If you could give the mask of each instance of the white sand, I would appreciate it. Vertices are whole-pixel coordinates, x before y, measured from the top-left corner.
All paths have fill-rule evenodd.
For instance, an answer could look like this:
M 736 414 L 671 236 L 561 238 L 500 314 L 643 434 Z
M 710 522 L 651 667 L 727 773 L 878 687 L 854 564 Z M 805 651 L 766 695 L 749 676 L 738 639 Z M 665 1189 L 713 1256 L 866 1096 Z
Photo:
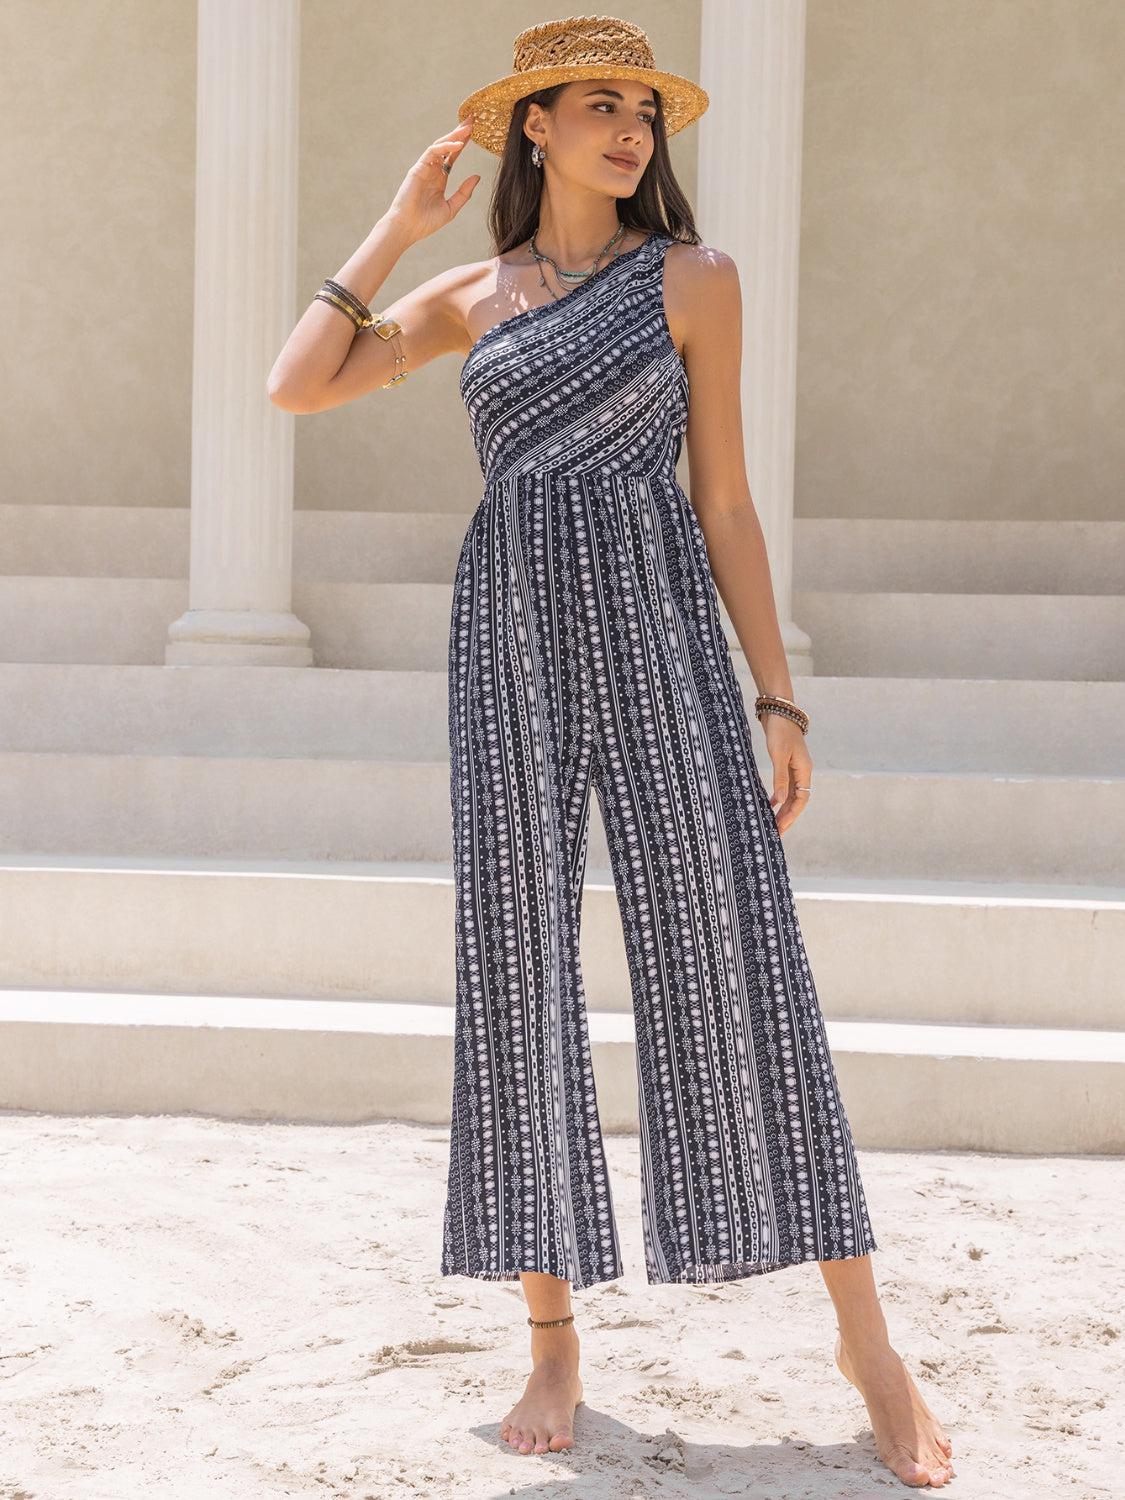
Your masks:
M 502 1497 L 603 1500 L 637 1496 L 843 1499 L 907 1491 L 877 1460 L 862 1400 L 833 1367 L 833 1309 L 814 1263 L 717 1286 L 648 1286 L 641 1257 L 636 1137 L 606 1139 L 627 1272 L 623 1280 L 574 1293 L 587 1403 L 578 1409 L 574 1450 L 524 1457 L 498 1441 L 498 1424 L 524 1385 L 529 1333 L 520 1286 L 438 1274 L 448 1137 L 442 1130 L 392 1122 L 345 1128 L 225 1122 L 198 1118 L 65 1118 L 0 1114 L 2 1284 L 0 1496 L 7 1500 L 174 1500 L 254 1500 L 257 1496 Z M 941 1492 L 951 1497 L 1104 1496 L 1125 1490 L 1121 1401 L 1125 1344 L 1122 1163 L 1114 1160 L 859 1152 L 879 1249 L 872 1258 L 893 1339 L 954 1441 L 957 1478 Z

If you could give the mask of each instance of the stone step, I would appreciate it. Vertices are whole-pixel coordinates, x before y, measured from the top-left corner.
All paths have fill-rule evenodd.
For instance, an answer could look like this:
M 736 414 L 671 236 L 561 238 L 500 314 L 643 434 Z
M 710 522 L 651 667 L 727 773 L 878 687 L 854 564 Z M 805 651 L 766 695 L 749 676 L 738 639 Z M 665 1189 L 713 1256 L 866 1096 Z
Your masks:
M 337 860 L 444 860 L 453 856 L 448 761 L 182 753 L 147 755 L 8 751 L 0 755 L 0 828 L 8 851 Z M 1125 778 L 921 772 L 856 772 L 817 768 L 811 808 L 785 834 L 786 855 L 793 873 L 874 878 L 914 877 L 1116 884 L 1121 872 L 1121 829 L 1125 824 Z M 589 862 L 607 868 L 610 861 L 597 797 L 591 803 Z M 772 785 L 772 767 L 762 758 L 766 790 Z
M 0 987 L 386 1001 L 447 1005 L 455 993 L 452 869 L 450 864 L 20 856 L 0 855 Z M 1125 970 L 1125 891 L 1110 888 L 906 880 L 874 881 L 793 877 L 796 909 L 822 1009 L 829 1018 L 1110 1030 L 1121 1025 L 1121 975 Z M 608 869 L 590 866 L 584 886 L 579 950 L 587 1001 L 594 1010 L 630 1012 L 632 999 L 616 893 Z
M 862 594 L 798 590 L 794 595 L 793 618 L 812 637 L 814 670 L 827 675 L 1095 680 L 1125 680 L 1125 597 L 1077 595 Z M 188 608 L 188 584 L 179 579 L 10 576 L 0 577 L 0 659 L 11 662 L 163 663 L 168 626 Z M 316 667 L 442 670 L 446 667 L 452 592 L 451 583 L 335 583 L 295 581 L 292 593 L 293 611 L 311 630 Z M 727 623 L 728 642 L 737 649 L 736 637 Z
M 796 588 L 815 591 L 1062 595 L 1120 594 L 1125 570 L 1125 522 L 1084 520 L 906 519 L 797 518 L 794 524 L 793 572 Z
M 448 1127 L 452 1087 L 452 1006 L 359 1002 L 0 990 L 0 1108 L 58 1113 L 201 1113 L 216 1117 L 352 1123 L 392 1118 Z M 857 1148 L 1115 1154 L 1125 1151 L 1125 1032 L 827 1020 L 825 1029 Z M 636 1059 L 631 1015 L 589 1011 L 589 1026 L 601 1127 L 606 1134 L 638 1130 Z
M 833 591 L 1003 594 L 1115 594 L 1125 573 L 1125 522 L 1074 519 L 1038 520 L 797 517 L 793 534 L 794 582 L 798 588 Z M 189 555 L 189 510 L 185 507 L 82 506 L 30 504 L 0 504 L 0 575 L 187 578 Z M 470 512 L 380 512 L 300 509 L 293 514 L 293 568 L 296 581 L 347 582 L 450 582 Z
M 447 672 L 272 668 L 267 672 L 238 665 L 183 667 L 57 663 L 0 663 L 0 750 L 161 754 L 191 754 L 440 760 L 448 755 L 448 681 Z M 1000 772 L 1008 774 L 1120 775 L 1125 767 L 1125 682 L 1067 682 L 806 676 L 795 680 L 796 695 L 813 719 L 810 746 L 817 769 Z M 745 703 L 752 708 L 756 687 L 741 656 L 736 656 Z M 769 766 L 763 731 L 751 715 L 753 744 L 760 767 Z
M 1125 595 L 863 593 L 798 589 L 793 593 L 793 618 L 810 637 L 816 673 L 887 677 L 1019 678 L 1045 680 L 1125 680 Z

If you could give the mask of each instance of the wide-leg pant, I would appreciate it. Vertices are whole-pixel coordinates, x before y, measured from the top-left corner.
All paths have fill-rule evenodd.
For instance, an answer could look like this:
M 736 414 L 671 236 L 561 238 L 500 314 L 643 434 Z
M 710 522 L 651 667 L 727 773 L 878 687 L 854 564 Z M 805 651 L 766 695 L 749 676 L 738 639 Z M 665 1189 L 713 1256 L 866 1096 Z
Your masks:
M 726 1281 L 806 1261 L 858 1256 L 876 1248 L 846 1117 L 794 905 L 780 836 L 752 751 L 750 726 L 722 625 L 702 530 L 674 475 L 526 474 L 490 484 L 468 528 L 455 574 L 449 657 L 450 786 L 453 827 L 457 982 L 450 1154 L 441 1272 L 514 1281 L 522 1271 L 546 1272 L 582 1287 L 622 1275 L 622 1260 L 597 1108 L 579 953 L 581 899 L 592 788 L 606 829 L 631 978 L 639 1097 L 643 1245 L 649 1282 Z

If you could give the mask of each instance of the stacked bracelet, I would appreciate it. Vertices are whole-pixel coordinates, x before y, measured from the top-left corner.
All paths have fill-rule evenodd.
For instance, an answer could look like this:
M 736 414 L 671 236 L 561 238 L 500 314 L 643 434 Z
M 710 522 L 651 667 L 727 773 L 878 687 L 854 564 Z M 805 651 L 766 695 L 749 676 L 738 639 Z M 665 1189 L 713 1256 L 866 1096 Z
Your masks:
M 370 311 L 362 301 L 340 283 L 332 279 L 326 279 L 314 299 L 324 300 L 335 306 L 351 319 L 357 329 L 361 329 L 372 326 L 374 319 Z
M 755 714 L 760 723 L 763 712 L 773 712 L 790 719 L 798 724 L 803 734 L 807 734 L 810 721 L 808 714 L 791 700 L 774 694 L 759 694 L 755 700 Z
M 373 314 L 363 302 L 339 282 L 329 278 L 322 285 L 313 300 L 322 300 L 335 307 L 346 315 L 358 330 L 369 328 L 381 338 L 385 340 L 397 339 L 402 330 L 398 322 L 381 314 Z M 405 359 L 400 343 L 396 342 L 394 346 L 395 352 L 395 372 L 382 388 L 395 385 L 406 378 Z

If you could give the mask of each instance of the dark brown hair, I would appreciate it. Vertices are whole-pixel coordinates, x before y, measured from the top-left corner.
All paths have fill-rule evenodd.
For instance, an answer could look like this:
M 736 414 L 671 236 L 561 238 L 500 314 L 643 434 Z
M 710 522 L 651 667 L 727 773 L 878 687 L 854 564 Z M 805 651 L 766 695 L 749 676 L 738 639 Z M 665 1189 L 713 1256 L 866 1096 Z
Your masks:
M 567 81 L 524 96 L 514 106 L 488 212 L 494 254 L 502 254 L 529 239 L 538 224 L 543 171 L 531 162 L 532 143 L 522 130 L 531 103 L 536 103 L 551 111 Z M 657 106 L 653 123 L 653 153 L 633 194 L 616 200 L 619 219 L 627 229 L 662 233 L 691 244 L 701 244 L 701 238 L 696 229 L 691 207 L 672 170 L 659 91 L 651 90 Z

